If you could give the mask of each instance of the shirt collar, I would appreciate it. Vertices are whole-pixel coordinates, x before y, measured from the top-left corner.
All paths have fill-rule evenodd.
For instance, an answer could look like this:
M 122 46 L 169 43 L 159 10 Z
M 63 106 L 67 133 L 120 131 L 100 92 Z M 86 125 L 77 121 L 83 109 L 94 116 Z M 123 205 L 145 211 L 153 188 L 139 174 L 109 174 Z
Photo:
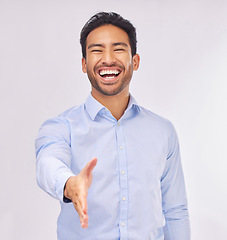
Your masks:
M 91 93 L 90 93 L 86 100 L 85 105 L 87 111 L 92 120 L 94 120 L 98 113 L 103 109 L 105 109 L 105 107 L 93 97 Z M 125 112 L 132 108 L 134 108 L 140 111 L 140 107 L 137 103 L 134 97 L 130 94 L 130 96 L 129 103 Z
M 134 108 L 138 110 L 139 112 L 141 108 L 140 107 L 133 96 L 130 94 L 129 102 L 126 110 L 127 111 L 132 108 Z

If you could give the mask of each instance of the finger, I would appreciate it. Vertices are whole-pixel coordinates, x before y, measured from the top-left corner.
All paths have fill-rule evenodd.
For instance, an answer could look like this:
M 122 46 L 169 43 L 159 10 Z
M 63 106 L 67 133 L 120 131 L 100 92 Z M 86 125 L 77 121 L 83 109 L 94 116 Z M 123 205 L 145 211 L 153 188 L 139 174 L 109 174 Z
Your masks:
M 74 207 L 78 213 L 78 214 L 81 220 L 82 218 L 83 220 L 83 214 L 84 214 L 83 210 L 81 206 L 81 204 L 78 198 L 78 196 L 77 196 L 73 199 L 73 203 Z
M 81 223 L 81 227 L 83 228 L 87 228 L 88 226 L 88 221 Z
M 90 162 L 88 162 L 84 169 L 85 176 L 86 174 L 87 176 L 91 174 L 92 170 L 93 170 L 97 163 L 97 158 L 93 158 Z
M 88 226 L 88 221 L 87 206 L 87 200 L 86 198 L 82 200 L 81 201 L 80 203 L 81 213 L 82 211 L 81 215 L 80 220 L 82 228 L 87 228 Z
M 73 203 L 74 207 L 78 213 L 80 220 L 81 225 L 84 229 L 85 228 L 88 226 L 88 217 L 87 213 L 84 212 L 82 208 L 81 204 L 78 198 L 75 199 Z
M 75 197 L 75 202 L 76 202 L 78 207 L 82 209 L 80 210 L 85 214 L 87 214 L 87 192 L 83 189 L 81 189 L 81 190 L 78 195 L 77 193 Z
M 83 194 L 81 194 L 80 199 L 80 204 L 82 209 L 85 214 L 87 214 L 88 209 L 87 204 L 87 194 L 85 193 Z

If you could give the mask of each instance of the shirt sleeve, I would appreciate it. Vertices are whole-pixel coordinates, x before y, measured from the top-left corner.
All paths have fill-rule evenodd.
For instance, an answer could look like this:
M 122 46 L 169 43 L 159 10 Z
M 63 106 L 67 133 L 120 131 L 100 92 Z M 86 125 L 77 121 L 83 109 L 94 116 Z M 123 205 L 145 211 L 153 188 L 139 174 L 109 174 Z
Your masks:
M 184 178 L 182 169 L 180 153 L 178 140 L 177 135 L 174 128 L 171 123 L 171 133 L 169 139 L 169 147 L 168 156 L 166 161 L 166 165 L 163 173 L 161 181 L 162 195 L 162 200 L 163 212 L 165 216 L 166 224 L 164 228 L 164 232 L 165 240 L 190 240 L 190 225 L 188 212 L 187 199 L 185 188 Z
M 35 145 L 36 151 L 36 164 L 37 182 L 40 187 L 49 194 L 53 197 L 60 200 L 65 202 L 64 195 L 63 197 L 65 184 L 69 177 L 74 176 L 70 168 L 71 164 L 71 140 L 69 125 L 67 121 L 61 117 L 58 117 L 53 119 L 47 120 L 41 127 L 38 134 Z

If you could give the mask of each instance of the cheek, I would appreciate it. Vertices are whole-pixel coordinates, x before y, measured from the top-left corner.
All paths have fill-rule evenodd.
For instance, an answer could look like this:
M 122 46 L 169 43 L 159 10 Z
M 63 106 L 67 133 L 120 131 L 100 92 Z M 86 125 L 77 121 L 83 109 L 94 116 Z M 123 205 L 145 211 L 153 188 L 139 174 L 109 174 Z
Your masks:
M 87 62 L 86 67 L 87 71 L 92 71 L 94 66 L 91 60 L 89 59 Z
M 90 70 L 94 68 L 100 61 L 101 57 L 100 59 L 100 56 L 92 56 L 94 57 L 89 57 L 87 60 L 87 69 L 91 69 Z
M 127 61 L 125 64 L 125 69 L 126 71 L 130 71 L 130 73 L 133 69 L 133 65 L 132 61 Z
M 126 70 L 128 70 L 132 69 L 132 59 L 131 55 L 127 54 L 126 56 L 122 56 L 121 60 L 120 60 L 123 65 L 124 65 Z

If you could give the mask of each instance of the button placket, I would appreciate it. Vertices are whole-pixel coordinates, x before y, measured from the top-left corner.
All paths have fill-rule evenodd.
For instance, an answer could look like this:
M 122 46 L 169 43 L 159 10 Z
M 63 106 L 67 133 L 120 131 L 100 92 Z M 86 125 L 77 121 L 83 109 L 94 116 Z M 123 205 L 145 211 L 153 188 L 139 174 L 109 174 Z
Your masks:
M 124 138 L 122 126 L 122 121 L 121 124 L 118 121 L 117 124 L 116 128 L 117 136 L 118 156 L 119 160 L 120 182 L 120 196 L 119 196 L 121 200 L 120 203 L 120 216 L 119 220 L 120 232 L 121 239 L 127 239 L 127 228 L 128 208 L 128 197 L 127 199 L 128 194 L 128 190 L 127 173 L 127 159 Z

